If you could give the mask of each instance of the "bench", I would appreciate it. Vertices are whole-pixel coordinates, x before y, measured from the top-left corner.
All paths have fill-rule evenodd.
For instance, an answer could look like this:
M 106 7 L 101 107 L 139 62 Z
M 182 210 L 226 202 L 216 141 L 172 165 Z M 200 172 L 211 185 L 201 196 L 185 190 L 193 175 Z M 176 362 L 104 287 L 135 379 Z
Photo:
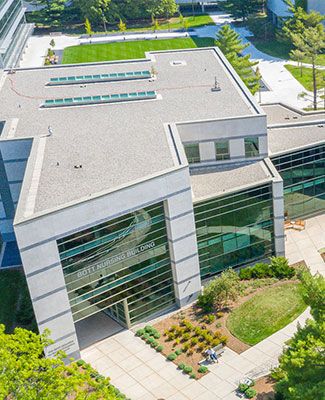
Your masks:
M 221 342 L 220 344 L 212 348 L 216 354 L 218 358 L 224 353 L 224 346 Z M 202 365 L 204 363 L 208 363 L 208 364 L 212 362 L 212 361 L 208 355 L 206 358 L 200 361 L 199 360 L 199 365 Z M 206 353 L 206 352 L 207 351 L 203 352 Z

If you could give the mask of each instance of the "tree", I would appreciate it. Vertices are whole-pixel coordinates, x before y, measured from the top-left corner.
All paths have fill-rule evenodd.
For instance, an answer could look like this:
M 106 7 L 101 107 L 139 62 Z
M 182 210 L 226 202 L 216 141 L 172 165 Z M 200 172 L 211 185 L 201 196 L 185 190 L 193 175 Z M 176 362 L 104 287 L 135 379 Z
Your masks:
M 313 276 L 308 272 L 303 272 L 301 277 L 302 287 L 302 292 L 304 299 L 311 309 L 314 320 L 308 320 L 304 327 L 298 326 L 297 332 L 287 345 L 279 360 L 279 367 L 274 370 L 272 374 L 277 381 L 276 388 L 277 398 L 281 398 L 287 400 L 309 400 L 322 399 L 325 392 L 325 321 L 324 317 L 325 297 L 325 279 L 320 275 Z
M 204 287 L 203 292 L 199 297 L 197 302 L 198 306 L 202 308 L 206 311 L 210 311 L 215 307 L 218 309 L 229 306 L 229 301 L 235 301 L 238 297 L 242 289 L 242 286 L 239 277 L 236 272 L 231 269 L 229 269 L 221 273 L 221 275 L 211 281 Z
M 53 39 L 51 39 L 50 43 L 49 43 L 52 48 L 56 47 L 55 46 L 55 40 Z
M 52 342 L 48 339 L 49 332 L 40 335 L 21 328 L 16 328 L 13 334 L 5 334 L 5 326 L 0 324 L 0 398 L 6 400 L 52 400 L 72 398 L 78 400 L 90 399 L 95 400 L 103 399 L 112 400 L 125 398 L 110 384 L 108 379 L 100 375 L 87 364 L 79 362 L 66 366 L 64 362 L 65 354 L 61 352 L 55 358 L 47 358 L 43 357 L 44 347 Z
M 166 15 L 171 16 L 175 14 L 178 10 L 178 7 L 175 0 L 148 0 L 147 3 L 147 11 L 151 14 L 149 15 L 160 16 L 164 16 Z
M 54 27 L 60 26 L 62 21 L 62 16 L 65 10 L 66 0 L 34 0 L 34 4 L 42 7 L 40 11 L 40 18 L 43 24 L 48 25 Z
M 258 12 L 262 8 L 264 1 L 262 0 L 226 0 L 222 2 L 221 6 L 227 11 L 236 19 L 243 19 L 243 21 L 246 21 L 249 15 Z
M 217 34 L 216 46 L 218 46 L 228 60 L 232 65 L 238 74 L 246 85 L 251 91 L 254 95 L 259 89 L 260 85 L 260 80 L 258 76 L 254 73 L 253 67 L 259 63 L 250 61 L 250 54 L 243 56 L 242 53 L 250 44 L 243 44 L 241 40 L 239 35 L 228 25 L 224 25 Z
M 85 26 L 85 30 L 88 36 L 91 37 L 93 33 L 91 24 L 88 18 L 87 17 L 84 24 Z
M 75 4 L 77 5 L 80 10 L 81 13 L 84 18 L 88 18 L 92 23 L 98 24 L 98 23 L 103 21 L 103 15 L 104 17 L 107 13 L 109 9 L 111 0 L 75 0 Z
M 126 25 L 121 18 L 119 21 L 118 28 L 120 32 L 124 33 L 126 30 Z
M 303 74 L 303 62 L 305 58 L 305 54 L 300 50 L 298 49 L 294 49 L 296 50 L 291 50 L 290 55 L 290 57 L 292 60 L 297 62 L 298 66 L 300 66 L 300 76 L 304 75 Z
M 319 26 L 306 28 L 303 33 L 292 33 L 291 37 L 294 45 L 297 50 L 304 55 L 306 59 L 310 62 L 312 66 L 313 86 L 313 106 L 314 110 L 317 110 L 317 67 L 316 69 L 318 55 L 322 54 L 325 47 L 325 34 L 324 27 L 321 23 L 317 25 Z

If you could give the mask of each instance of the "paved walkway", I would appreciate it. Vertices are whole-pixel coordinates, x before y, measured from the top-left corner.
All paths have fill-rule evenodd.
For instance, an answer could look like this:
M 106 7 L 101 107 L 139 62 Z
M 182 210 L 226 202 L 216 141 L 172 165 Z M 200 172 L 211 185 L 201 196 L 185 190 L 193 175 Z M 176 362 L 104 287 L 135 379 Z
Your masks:
M 91 346 L 82 352 L 82 358 L 93 365 L 102 374 L 111 378 L 112 383 L 133 400 L 156 400 L 162 398 L 166 400 L 238 400 L 236 389 L 240 380 L 245 377 L 257 378 L 266 375 L 271 369 L 277 365 L 279 356 L 282 352 L 284 344 L 296 331 L 297 323 L 304 324 L 305 320 L 311 316 L 307 310 L 294 321 L 281 330 L 239 355 L 233 351 L 227 348 L 221 359 L 220 363 L 209 366 L 209 373 L 198 381 L 193 381 L 187 376 L 181 373 L 173 363 L 168 361 L 129 331 L 124 331 Z M 325 247 L 325 214 L 306 220 L 306 231 L 286 231 L 286 254 L 291 264 L 304 259 L 311 269 L 312 273 L 320 272 L 325 276 L 325 265 L 318 251 Z

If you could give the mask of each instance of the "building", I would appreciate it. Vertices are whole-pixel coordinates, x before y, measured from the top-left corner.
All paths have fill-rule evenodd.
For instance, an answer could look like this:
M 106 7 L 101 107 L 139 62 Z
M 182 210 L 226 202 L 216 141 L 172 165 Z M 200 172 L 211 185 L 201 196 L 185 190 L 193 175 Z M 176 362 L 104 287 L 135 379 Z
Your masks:
M 25 7 L 22 0 L 0 0 L 0 70 L 6 68 L 11 68 L 16 66 L 22 53 L 27 40 L 33 29 L 33 24 L 27 24 L 25 20 Z
M 268 0 L 267 5 L 268 11 L 275 26 L 281 26 L 282 20 L 288 18 L 291 14 L 286 3 L 282 0 Z M 313 10 L 318 12 L 321 14 L 325 15 L 325 4 L 324 0 L 306 0 L 307 8 L 308 13 Z
M 128 327 L 176 306 L 181 307 L 195 300 L 201 289 L 202 281 L 231 266 L 235 268 L 284 253 L 284 206 L 291 216 L 315 214 L 325 208 L 324 114 L 306 118 L 277 104 L 261 109 L 218 48 L 148 53 L 144 60 L 20 70 L 7 76 L 0 91 L 2 130 L 0 143 L 2 176 L 1 193 L 2 204 L 0 229 L 3 237 L 9 236 L 22 260 L 39 329 L 49 328 L 55 343 L 47 348 L 48 356 L 60 349 L 77 358 L 83 337 L 79 327 L 96 328 L 96 318 L 114 319 L 120 325 Z M 267 114 L 271 120 L 267 129 Z

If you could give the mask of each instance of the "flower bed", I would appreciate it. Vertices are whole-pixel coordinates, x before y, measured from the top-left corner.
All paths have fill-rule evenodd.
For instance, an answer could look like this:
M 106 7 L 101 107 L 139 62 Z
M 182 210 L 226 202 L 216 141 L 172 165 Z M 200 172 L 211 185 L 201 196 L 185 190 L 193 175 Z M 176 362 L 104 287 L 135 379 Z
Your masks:
M 205 315 L 201 320 L 195 321 L 191 321 L 187 319 L 182 319 L 183 313 L 181 312 L 176 315 L 177 320 L 175 321 L 166 329 L 163 321 L 154 327 L 147 325 L 144 329 L 140 329 L 136 332 L 136 336 L 138 336 L 158 352 L 161 352 L 169 361 L 174 362 L 183 373 L 187 374 L 193 379 L 198 379 L 208 372 L 208 367 L 198 365 L 200 361 L 205 358 L 204 351 L 221 343 L 225 345 L 227 341 L 227 337 L 223 335 L 221 331 L 216 329 L 219 324 L 216 319 L 222 317 L 224 313 L 211 314 Z

